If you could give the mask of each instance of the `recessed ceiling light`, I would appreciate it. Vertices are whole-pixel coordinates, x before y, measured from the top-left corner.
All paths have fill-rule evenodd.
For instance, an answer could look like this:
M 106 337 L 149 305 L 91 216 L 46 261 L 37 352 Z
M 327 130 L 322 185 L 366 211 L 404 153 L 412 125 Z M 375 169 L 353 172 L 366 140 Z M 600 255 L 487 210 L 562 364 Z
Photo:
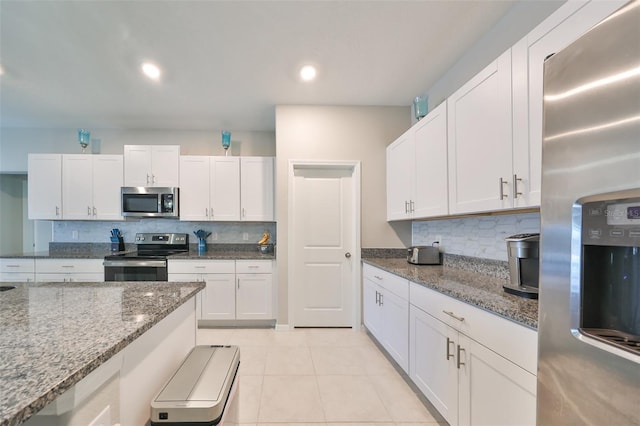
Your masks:
M 300 76 L 303 81 L 311 81 L 315 79 L 317 73 L 316 68 L 310 65 L 306 65 L 301 68 L 300 72 Z
M 161 74 L 161 72 L 159 68 L 154 64 L 147 62 L 146 62 L 142 64 L 142 70 L 145 75 L 151 79 L 156 80 L 158 80 Z
M 0 64 L 0 76 L 4 74 L 4 70 L 2 66 Z

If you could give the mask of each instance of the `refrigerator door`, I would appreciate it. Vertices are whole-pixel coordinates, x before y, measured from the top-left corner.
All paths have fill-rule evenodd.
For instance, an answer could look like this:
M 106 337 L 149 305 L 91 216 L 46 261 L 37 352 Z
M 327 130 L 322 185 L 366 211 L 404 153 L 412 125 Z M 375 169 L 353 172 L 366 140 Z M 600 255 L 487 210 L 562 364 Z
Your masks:
M 545 65 L 544 84 L 544 119 L 540 254 L 541 260 L 540 281 L 539 346 L 537 423 L 541 425 L 568 424 L 617 425 L 640 424 L 640 356 L 594 340 L 580 332 L 581 305 L 580 292 L 583 263 L 580 199 L 616 192 L 632 197 L 640 195 L 640 1 L 633 1 L 613 14 L 574 43 L 548 59 Z

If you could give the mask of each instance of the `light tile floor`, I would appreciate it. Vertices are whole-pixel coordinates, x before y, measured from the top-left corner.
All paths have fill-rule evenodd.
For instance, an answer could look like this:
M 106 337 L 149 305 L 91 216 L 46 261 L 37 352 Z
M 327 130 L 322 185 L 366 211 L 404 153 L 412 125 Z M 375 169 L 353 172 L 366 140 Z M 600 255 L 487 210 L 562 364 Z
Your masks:
M 244 426 L 278 425 L 283 426 L 325 425 L 330 426 L 348 425 L 405 426 L 433 426 L 447 423 L 432 409 L 429 410 L 365 332 L 348 329 L 297 329 L 293 331 L 276 331 L 272 329 L 207 329 L 198 329 L 197 344 L 222 344 L 239 345 L 241 353 L 240 379 L 240 423 Z

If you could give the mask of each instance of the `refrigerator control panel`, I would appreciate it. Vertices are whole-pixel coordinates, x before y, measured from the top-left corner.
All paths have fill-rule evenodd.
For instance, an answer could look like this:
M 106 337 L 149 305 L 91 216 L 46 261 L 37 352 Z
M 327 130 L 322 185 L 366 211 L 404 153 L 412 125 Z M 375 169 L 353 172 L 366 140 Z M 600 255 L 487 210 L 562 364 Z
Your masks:
M 640 197 L 621 200 L 594 201 L 582 204 L 582 243 L 590 245 L 635 246 L 640 246 Z

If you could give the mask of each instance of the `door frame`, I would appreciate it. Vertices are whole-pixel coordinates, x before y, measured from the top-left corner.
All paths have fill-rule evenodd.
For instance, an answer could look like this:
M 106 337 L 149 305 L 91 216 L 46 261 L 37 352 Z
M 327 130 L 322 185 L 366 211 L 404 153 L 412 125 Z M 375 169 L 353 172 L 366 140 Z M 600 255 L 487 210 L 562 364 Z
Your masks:
M 294 185 L 295 169 L 342 169 L 351 171 L 353 196 L 352 203 L 353 218 L 352 227 L 352 233 L 353 249 L 351 254 L 352 266 L 352 272 L 351 276 L 353 285 L 352 294 L 353 311 L 352 316 L 352 330 L 359 330 L 361 325 L 361 203 L 361 161 L 337 160 L 318 161 L 304 160 L 289 160 L 288 169 L 288 216 L 289 220 L 288 233 L 288 250 L 287 280 L 288 294 L 288 321 L 291 328 L 295 328 L 294 268 L 297 258 L 294 247 L 294 232 L 295 228 L 293 207 L 295 203 Z

